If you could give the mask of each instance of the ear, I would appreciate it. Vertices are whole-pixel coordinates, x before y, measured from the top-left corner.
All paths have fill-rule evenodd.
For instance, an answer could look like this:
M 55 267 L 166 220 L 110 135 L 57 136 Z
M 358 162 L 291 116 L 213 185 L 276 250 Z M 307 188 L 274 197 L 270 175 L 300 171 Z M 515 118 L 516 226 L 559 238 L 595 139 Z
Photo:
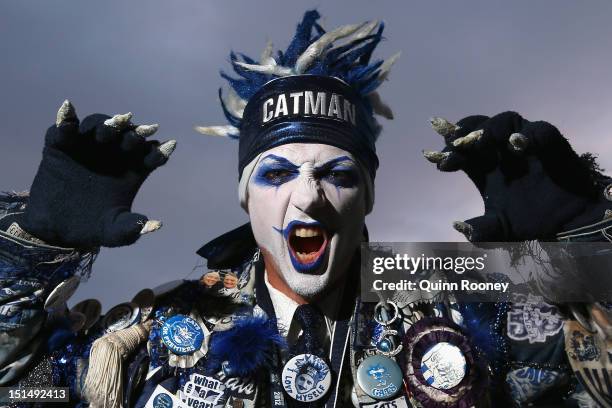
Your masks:
M 249 186 L 248 180 L 243 180 L 244 177 L 240 180 L 238 189 L 239 201 L 241 207 L 248 215 L 249 213 L 248 202 L 249 190 L 248 192 Z

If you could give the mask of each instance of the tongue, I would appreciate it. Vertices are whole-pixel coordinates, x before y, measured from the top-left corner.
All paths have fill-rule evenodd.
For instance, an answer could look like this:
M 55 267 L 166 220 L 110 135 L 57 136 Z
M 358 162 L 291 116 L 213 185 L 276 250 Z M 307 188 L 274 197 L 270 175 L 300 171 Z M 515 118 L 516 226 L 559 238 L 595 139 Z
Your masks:
M 294 250 L 294 251 L 302 253 L 313 253 L 318 252 L 323 244 L 323 239 L 321 236 L 313 237 L 300 237 L 294 236 L 291 240 L 291 244 Z

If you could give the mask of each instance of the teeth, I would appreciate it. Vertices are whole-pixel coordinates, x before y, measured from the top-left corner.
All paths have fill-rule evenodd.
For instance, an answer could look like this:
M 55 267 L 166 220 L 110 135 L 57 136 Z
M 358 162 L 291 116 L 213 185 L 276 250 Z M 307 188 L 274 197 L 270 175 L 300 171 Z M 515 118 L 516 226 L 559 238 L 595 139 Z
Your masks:
M 295 233 L 296 236 L 304 238 L 312 237 L 316 237 L 321 235 L 321 231 L 319 229 L 309 228 L 296 228 Z

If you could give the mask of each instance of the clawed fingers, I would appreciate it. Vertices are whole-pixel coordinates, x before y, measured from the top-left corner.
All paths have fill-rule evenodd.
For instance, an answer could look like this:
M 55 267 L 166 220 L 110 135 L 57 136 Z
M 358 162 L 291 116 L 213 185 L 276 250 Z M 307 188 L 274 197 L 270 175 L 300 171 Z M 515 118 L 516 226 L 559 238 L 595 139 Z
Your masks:
M 123 138 L 121 144 L 121 149 L 127 152 L 136 150 L 142 148 L 146 145 L 145 138 L 154 134 L 158 130 L 159 126 L 158 124 L 154 124 L 150 125 L 139 125 L 134 128 L 123 133 Z
M 162 223 L 161 221 L 155 220 L 148 220 L 143 226 L 140 232 L 140 235 L 144 235 L 155 231 L 161 228 L 163 224 Z
M 151 150 L 144 159 L 144 164 L 148 169 L 153 170 L 158 167 L 166 163 L 170 156 L 174 152 L 177 143 L 176 140 L 170 140 L 159 145 L 157 142 L 152 142 L 151 146 Z
M 74 107 L 69 100 L 65 100 L 60 107 L 56 115 L 55 126 L 51 126 L 48 130 L 46 136 L 46 145 L 61 148 L 69 146 L 77 139 L 79 122 Z
M 484 129 L 476 130 L 471 132 L 465 136 L 456 139 L 451 143 L 455 147 L 460 147 L 464 148 L 473 146 L 482 139 L 484 134 Z
M 58 127 L 69 122 L 78 122 L 78 120 L 75 109 L 71 102 L 66 99 L 62 104 L 59 109 L 56 116 L 56 126 Z
M 134 131 L 137 135 L 143 137 L 147 137 L 152 135 L 158 131 L 159 125 L 157 124 L 152 124 L 150 125 L 140 125 L 135 128 Z
M 472 240 L 473 231 L 473 227 L 469 224 L 465 222 L 461 221 L 454 221 L 452 225 L 454 229 L 464 235 L 468 241 Z
M 429 120 L 432 127 L 437 133 L 446 138 L 454 135 L 460 128 L 460 127 L 453 123 L 443 118 L 439 117 L 433 117 Z
M 508 240 L 509 238 L 498 217 L 492 213 L 484 213 L 486 214 L 463 221 L 457 221 L 453 222 L 453 228 L 465 236 L 468 241 L 473 242 L 499 242 Z
M 127 128 L 131 123 L 130 121 L 133 115 L 131 112 L 123 114 L 118 114 L 104 121 L 104 125 L 120 130 Z
M 162 222 L 155 220 L 150 220 L 145 216 L 141 214 L 129 212 L 114 213 L 111 211 L 105 216 L 104 239 L 103 245 L 112 247 L 128 245 L 138 240 L 141 236 L 155 231 L 161 228 Z
M 460 153 L 456 152 L 446 151 L 442 152 L 438 151 L 429 151 L 423 150 L 423 156 L 430 162 L 436 164 L 438 169 L 445 172 L 451 172 L 459 170 L 463 168 L 466 162 L 465 156 Z
M 520 153 L 524 152 L 528 148 L 529 144 L 529 139 L 524 135 L 520 133 L 514 133 L 510 135 L 509 140 L 510 149 L 515 152 Z

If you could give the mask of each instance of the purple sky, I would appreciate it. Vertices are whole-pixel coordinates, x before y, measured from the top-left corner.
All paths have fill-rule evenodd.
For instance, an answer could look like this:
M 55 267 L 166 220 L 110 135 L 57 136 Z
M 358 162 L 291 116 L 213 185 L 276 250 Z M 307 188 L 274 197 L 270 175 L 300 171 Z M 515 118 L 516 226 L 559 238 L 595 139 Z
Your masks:
M 219 2 L 195 0 L 176 2 L 149 0 L 90 2 L 56 0 L 3 2 L 0 8 L 0 132 L 3 147 L 0 153 L 1 190 L 27 190 L 39 163 L 45 128 L 53 123 L 56 110 L 65 98 L 71 99 L 81 117 L 93 112 L 114 113 L 134 112 L 136 123 L 160 123 L 160 139 L 177 138 L 178 147 L 170 162 L 146 181 L 133 209 L 165 222 L 162 230 L 127 248 L 102 250 L 91 279 L 82 285 L 72 301 L 97 296 L 106 308 L 131 298 L 138 290 L 189 275 L 199 258 L 193 253 L 203 243 L 247 220 L 237 201 L 236 144 L 227 140 L 203 137 L 192 130 L 193 125 L 225 123 L 215 95 L 222 81 L 218 75 L 219 68 L 228 69 L 228 55 L 231 48 L 257 57 L 269 38 L 280 48 L 285 48 L 303 11 L 316 6 L 323 15 L 325 28 L 376 18 L 386 21 L 386 39 L 376 54 L 382 58 L 402 50 L 402 56 L 392 72 L 391 79 L 379 91 L 393 108 L 397 119 L 388 122 L 378 144 L 381 166 L 376 179 L 377 203 L 368 221 L 372 241 L 448 241 L 464 239 L 450 227 L 452 222 L 480 215 L 483 206 L 474 188 L 462 173 L 441 174 L 421 157 L 421 149 L 441 148 L 441 139 L 429 127 L 428 118 L 436 114 L 455 120 L 470 114 L 495 114 L 512 108 L 532 120 L 547 120 L 558 126 L 579 152 L 598 152 L 603 168 L 612 168 L 612 145 L 609 134 L 612 105 L 612 27 L 609 23 L 612 3 L 603 0 L 587 2 L 552 0 L 509 2 L 485 1 L 431 2 L 304 1 L 300 2 L 246 1 Z

